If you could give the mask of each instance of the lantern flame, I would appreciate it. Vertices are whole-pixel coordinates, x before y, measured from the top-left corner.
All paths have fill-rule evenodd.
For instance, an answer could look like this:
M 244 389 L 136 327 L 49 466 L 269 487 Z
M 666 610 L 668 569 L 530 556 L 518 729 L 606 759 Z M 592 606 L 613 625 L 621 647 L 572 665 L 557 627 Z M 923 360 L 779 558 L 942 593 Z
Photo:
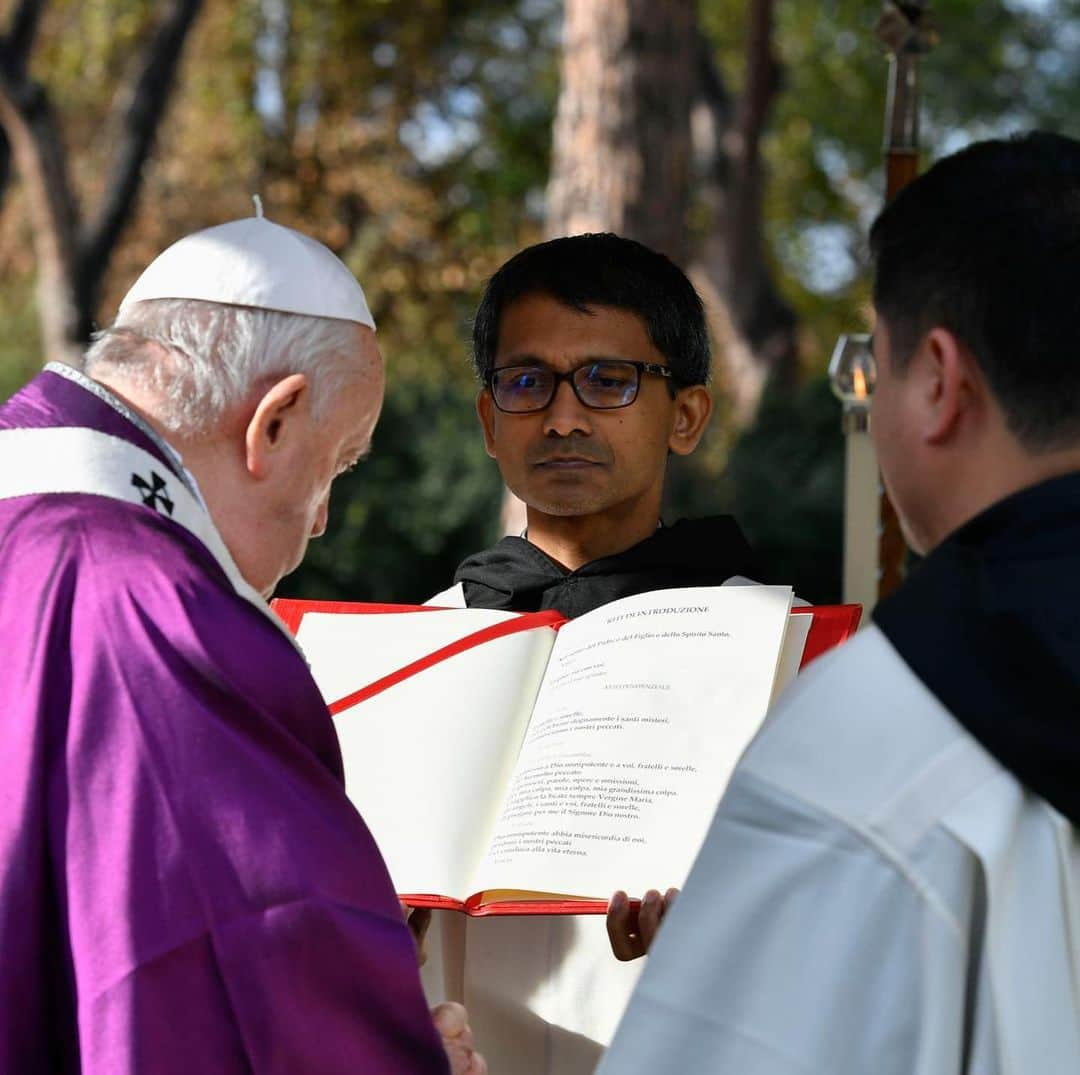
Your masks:
M 867 383 L 866 376 L 861 368 L 857 367 L 853 371 L 853 390 L 855 398 L 860 402 L 864 401 L 868 398 Z

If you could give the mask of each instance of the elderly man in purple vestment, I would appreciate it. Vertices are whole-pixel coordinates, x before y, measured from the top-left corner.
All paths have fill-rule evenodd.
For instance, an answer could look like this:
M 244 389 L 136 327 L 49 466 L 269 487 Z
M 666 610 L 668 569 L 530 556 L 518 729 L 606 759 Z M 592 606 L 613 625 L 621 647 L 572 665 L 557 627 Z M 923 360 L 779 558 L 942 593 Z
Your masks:
M 0 408 L 0 898 L 0 1072 L 154 1073 L 479 1073 L 485 1070 L 459 1006 L 426 1011 L 413 944 L 378 849 L 346 795 L 333 725 L 302 658 L 263 600 L 324 527 L 331 481 L 366 453 L 384 393 L 381 360 L 364 294 L 348 270 L 323 246 L 259 217 L 214 228 L 182 240 L 154 262 L 125 299 L 115 324 L 89 347 L 82 372 L 54 363 Z

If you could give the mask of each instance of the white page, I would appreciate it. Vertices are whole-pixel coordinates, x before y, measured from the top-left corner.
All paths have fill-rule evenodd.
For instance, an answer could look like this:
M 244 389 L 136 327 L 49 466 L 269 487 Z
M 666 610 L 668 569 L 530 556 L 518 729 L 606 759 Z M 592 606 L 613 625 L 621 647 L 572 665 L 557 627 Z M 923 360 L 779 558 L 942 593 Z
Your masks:
M 794 680 L 799 672 L 809 632 L 813 622 L 813 614 L 801 613 L 790 613 L 779 662 L 777 674 L 772 696 L 772 704 Z
M 495 639 L 436 664 L 334 717 L 345 765 L 346 790 L 375 836 L 398 892 L 442 895 L 462 899 L 472 894 L 467 883 L 486 847 L 501 800 L 500 792 L 512 768 L 555 632 L 543 627 Z M 297 633 L 325 699 L 330 703 L 474 631 L 517 616 L 489 610 L 452 610 L 394 614 L 306 614 Z
M 309 662 L 314 677 L 328 704 L 470 633 L 516 618 L 517 613 L 482 609 L 462 609 L 396 613 L 369 613 L 363 614 L 306 612 L 295 637 Z
M 683 884 L 734 765 L 766 716 L 791 602 L 791 588 L 755 586 L 661 591 L 615 602 L 561 628 L 489 853 L 476 876 L 477 889 L 518 889 L 602 898 L 618 887 L 639 893 L 648 888 Z

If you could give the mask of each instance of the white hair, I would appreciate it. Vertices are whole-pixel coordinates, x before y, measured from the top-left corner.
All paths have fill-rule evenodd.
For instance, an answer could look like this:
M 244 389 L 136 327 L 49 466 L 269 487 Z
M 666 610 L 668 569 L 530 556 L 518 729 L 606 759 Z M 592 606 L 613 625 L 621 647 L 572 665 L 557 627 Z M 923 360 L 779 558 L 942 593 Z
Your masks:
M 306 373 L 311 387 L 313 410 L 323 414 L 344 386 L 350 366 L 355 369 L 359 325 L 349 321 L 185 299 L 156 299 L 139 302 L 121 314 L 112 326 L 96 334 L 82 361 L 86 374 L 110 373 L 154 393 L 161 402 L 155 417 L 168 431 L 187 436 L 206 433 L 233 409 L 248 402 L 279 379 L 293 373 Z

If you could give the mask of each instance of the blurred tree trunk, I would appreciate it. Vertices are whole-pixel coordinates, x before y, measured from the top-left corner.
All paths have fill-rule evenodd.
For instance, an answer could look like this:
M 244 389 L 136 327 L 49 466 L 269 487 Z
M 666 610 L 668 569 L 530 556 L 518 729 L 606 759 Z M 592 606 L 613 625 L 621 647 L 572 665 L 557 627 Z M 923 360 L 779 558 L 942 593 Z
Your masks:
M 765 182 L 760 145 L 781 74 L 773 49 L 773 0 L 750 0 L 747 6 L 746 83 L 738 101 L 729 96 L 699 26 L 696 0 L 658 4 L 650 0 L 566 0 L 561 91 L 555 123 L 547 223 L 550 236 L 608 229 L 643 242 L 689 268 L 708 305 L 725 390 L 731 395 L 736 422 L 744 426 L 752 420 L 766 379 L 792 383 L 797 369 L 796 319 L 778 292 L 765 257 L 762 207 Z M 686 221 L 688 209 L 696 196 L 710 213 L 710 228 L 701 247 L 691 250 Z M 692 175 L 695 156 L 701 176 Z
M 689 202 L 691 155 L 690 118 L 695 92 L 695 70 L 686 57 L 695 55 L 697 40 L 697 0 L 673 0 L 661 5 L 652 0 L 566 0 L 562 62 L 562 86 L 554 128 L 552 168 L 547 201 L 547 229 L 552 236 L 594 231 L 614 231 L 660 250 L 681 264 L 687 256 L 685 218 Z
M 183 46 L 201 6 L 201 0 L 172 0 L 144 47 L 139 74 L 127 94 L 119 94 L 115 123 L 119 132 L 102 198 L 93 215 L 85 217 L 79 205 L 66 156 L 63 130 L 45 87 L 28 77 L 27 62 L 45 3 L 41 0 L 22 0 L 15 11 L 9 32 L 0 39 L 0 123 L 7 141 L 0 163 L 10 158 L 26 190 L 37 265 L 39 308 L 46 359 L 75 360 L 91 334 L 105 271 L 118 241 L 133 212 L 142 179 L 142 174 L 172 90 Z
M 699 195 L 711 213 L 711 226 L 693 264 L 692 274 L 710 309 L 711 326 L 716 337 L 724 384 L 730 396 L 736 424 L 743 428 L 752 421 L 766 380 L 793 387 L 798 371 L 797 321 L 793 310 L 779 293 L 766 259 L 763 208 L 766 179 L 761 156 L 761 142 L 775 94 L 779 88 L 781 72 L 773 50 L 773 0 L 750 0 L 747 9 L 746 83 L 738 100 L 732 102 L 704 39 L 698 44 L 698 157 L 704 166 Z
M 608 230 L 638 240 L 685 265 L 688 251 L 685 221 L 690 195 L 691 145 L 690 122 L 695 90 L 695 70 L 686 57 L 695 55 L 698 38 L 696 0 L 672 0 L 661 5 L 652 0 L 566 0 L 563 33 L 561 87 L 553 133 L 553 156 L 547 196 L 547 231 L 550 237 Z M 500 519 L 504 533 L 517 533 L 525 526 L 524 506 L 507 490 Z

